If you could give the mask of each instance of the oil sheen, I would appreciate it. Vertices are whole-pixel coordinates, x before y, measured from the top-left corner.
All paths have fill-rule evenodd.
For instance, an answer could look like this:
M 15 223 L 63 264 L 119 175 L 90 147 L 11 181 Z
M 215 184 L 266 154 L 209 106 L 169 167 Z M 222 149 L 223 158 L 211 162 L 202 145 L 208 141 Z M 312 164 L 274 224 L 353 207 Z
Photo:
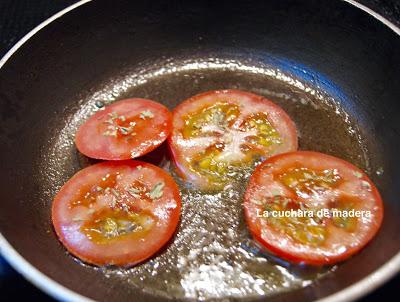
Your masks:
M 53 148 L 44 154 L 45 159 L 53 163 L 43 174 L 46 180 L 44 189 L 50 197 L 68 178 L 56 171 L 66 171 L 71 174 L 93 162 L 79 154 L 74 147 L 73 139 L 76 129 L 85 119 L 103 106 L 115 100 L 131 97 L 149 98 L 160 102 L 172 109 L 180 102 L 198 93 L 216 89 L 239 89 L 265 96 L 283 108 L 295 122 L 298 130 L 300 149 L 319 151 L 343 158 L 370 173 L 375 166 L 370 163 L 368 150 L 364 142 L 364 135 L 346 110 L 340 106 L 341 102 L 318 87 L 314 87 L 271 65 L 264 65 L 253 61 L 203 57 L 194 59 L 165 59 L 124 71 L 89 95 L 83 96 L 71 109 L 72 115 L 68 122 L 55 132 Z M 179 299 L 218 300 L 222 299 L 267 296 L 306 286 L 330 273 L 335 267 L 314 268 L 289 264 L 263 250 L 250 236 L 243 218 L 242 197 L 253 168 L 248 168 L 239 175 L 240 181 L 219 192 L 201 192 L 184 182 L 175 174 L 173 165 L 168 157 L 165 146 L 142 158 L 162 167 L 173 175 L 181 189 L 182 203 L 181 221 L 177 233 L 167 246 L 150 260 L 129 269 L 121 269 L 109 267 L 97 269 L 98 273 L 153 295 Z M 85 266 L 93 271 L 97 268 Z

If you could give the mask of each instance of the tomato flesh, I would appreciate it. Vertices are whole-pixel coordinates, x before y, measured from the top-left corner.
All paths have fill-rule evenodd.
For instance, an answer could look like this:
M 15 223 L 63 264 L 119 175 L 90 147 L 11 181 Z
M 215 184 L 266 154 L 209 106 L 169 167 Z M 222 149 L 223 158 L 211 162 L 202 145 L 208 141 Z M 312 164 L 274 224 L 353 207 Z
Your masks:
M 178 187 L 170 176 L 161 169 L 150 164 L 137 161 L 123 162 L 105 162 L 91 166 L 80 171 L 69 180 L 55 197 L 52 208 L 52 219 L 55 230 L 60 240 L 70 252 L 85 262 L 97 265 L 111 265 L 130 266 L 147 259 L 160 249 L 172 236 L 179 222 L 180 200 Z
M 383 204 L 378 191 L 374 185 L 363 172 L 354 166 L 340 159 L 317 152 L 299 151 L 274 156 L 259 165 L 250 180 L 244 198 L 244 205 L 246 221 L 253 236 L 263 245 L 278 256 L 290 261 L 315 265 L 332 264 L 343 260 L 356 253 L 371 240 L 378 230 L 381 224 L 383 216 Z
M 272 155 L 297 149 L 297 136 L 294 124 L 282 109 L 268 100 L 253 94 L 236 90 L 222 90 L 209 92 L 195 96 L 179 105 L 173 112 L 173 130 L 169 142 L 172 153 L 179 173 L 197 187 L 204 189 L 220 189 L 235 179 L 242 168 L 251 166 L 256 162 Z
M 170 132 L 171 126 L 171 114 L 166 107 L 156 102 L 150 100 L 134 98 L 119 101 L 112 104 L 97 112 L 84 123 L 78 130 L 75 141 L 79 151 L 89 157 L 107 160 L 122 160 L 139 157 L 151 151 L 165 141 Z
M 107 244 L 113 240 L 117 240 L 125 238 L 129 236 L 135 236 L 139 238 L 144 237 L 152 227 L 155 220 L 151 214 L 131 212 L 131 213 L 118 209 L 115 210 L 103 211 L 97 215 L 93 215 L 92 220 L 86 222 L 80 227 L 80 231 L 85 234 L 87 238 L 97 244 Z
M 325 241 L 327 233 L 325 228 L 321 221 L 317 219 L 305 216 L 303 217 L 289 216 L 291 217 L 277 217 L 279 218 L 272 217 L 268 218 L 268 223 L 270 227 L 277 231 L 281 231 L 294 240 L 298 242 L 312 246 L 317 246 L 321 244 Z M 305 208 L 304 204 L 292 200 L 288 198 L 281 198 L 277 196 L 271 201 L 269 201 L 262 205 L 262 210 L 273 211 L 286 211 L 291 209 L 296 210 Z
M 337 169 L 327 169 L 319 171 L 306 168 L 290 168 L 278 176 L 279 180 L 286 186 L 295 192 L 299 196 L 307 198 L 308 196 L 317 194 L 322 191 L 332 188 L 336 187 L 339 183 L 341 179 L 340 175 L 338 173 Z

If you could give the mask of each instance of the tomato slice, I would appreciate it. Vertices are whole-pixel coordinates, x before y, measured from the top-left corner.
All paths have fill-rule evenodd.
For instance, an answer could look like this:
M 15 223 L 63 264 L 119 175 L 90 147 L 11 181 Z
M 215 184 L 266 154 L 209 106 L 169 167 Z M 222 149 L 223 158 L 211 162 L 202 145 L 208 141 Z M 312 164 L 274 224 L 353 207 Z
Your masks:
M 343 260 L 356 253 L 368 243 L 378 231 L 383 219 L 383 204 L 378 191 L 366 174 L 351 164 L 338 158 L 317 152 L 299 151 L 278 155 L 270 158 L 258 166 L 250 179 L 244 198 L 244 207 L 246 222 L 253 236 L 263 245 L 278 256 L 290 261 L 316 265 L 332 264 Z
M 78 150 L 85 155 L 92 158 L 108 160 L 122 160 L 139 157 L 151 151 L 165 141 L 169 134 L 171 129 L 171 114 L 166 107 L 159 103 L 150 100 L 137 98 L 133 98 L 116 102 L 97 112 L 86 121 L 78 130 L 75 141 Z
M 122 161 L 118 162 L 104 162 L 90 166 L 78 172 L 64 185 L 54 199 L 52 207 L 52 219 L 55 230 L 60 240 L 70 253 L 84 261 L 98 266 L 107 265 L 130 266 L 139 263 L 155 254 L 173 235 L 177 227 L 180 214 L 181 202 L 178 187 L 172 178 L 163 170 L 150 164 L 138 161 Z
M 237 178 L 237 173 L 244 167 L 250 166 L 258 160 L 266 158 L 276 154 L 297 150 L 297 137 L 295 125 L 288 115 L 280 107 L 263 97 L 250 93 L 237 90 L 222 90 L 207 92 L 190 98 L 179 105 L 173 110 L 172 124 L 173 130 L 168 142 L 178 171 L 183 178 L 193 183 L 196 187 L 204 189 L 220 189 L 228 183 Z

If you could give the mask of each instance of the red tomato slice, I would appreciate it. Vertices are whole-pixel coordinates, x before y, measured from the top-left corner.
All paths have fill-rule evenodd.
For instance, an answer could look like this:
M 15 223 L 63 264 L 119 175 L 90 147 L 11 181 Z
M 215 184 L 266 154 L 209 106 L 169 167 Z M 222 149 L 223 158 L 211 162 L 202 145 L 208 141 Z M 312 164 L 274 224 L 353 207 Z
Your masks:
M 383 205 L 378 190 L 364 172 L 346 161 L 317 152 L 300 151 L 275 156 L 268 159 L 257 167 L 249 182 L 244 199 L 244 208 L 246 220 L 249 228 L 254 237 L 263 245 L 278 256 L 290 261 L 316 265 L 332 264 L 343 260 L 358 252 L 362 248 L 374 237 L 380 227 L 383 217 Z M 294 211 L 305 213 L 314 213 L 309 216 L 303 217 L 293 215 Z M 282 217 L 284 213 L 292 213 L 291 217 Z M 360 217 L 355 217 L 357 210 Z M 271 213 L 276 213 L 274 218 Z
M 135 98 L 118 101 L 97 112 L 86 121 L 78 130 L 75 141 L 79 151 L 85 155 L 92 158 L 108 160 L 121 160 L 139 157 L 151 151 L 164 142 L 170 133 L 171 125 L 171 114 L 166 107 L 159 103 L 144 99 Z
M 138 161 L 123 161 L 119 162 L 105 162 L 93 165 L 78 172 L 64 185 L 54 199 L 52 207 L 52 219 L 55 230 L 60 240 L 70 253 L 84 261 L 98 266 L 107 265 L 129 266 L 134 265 L 147 259 L 157 252 L 173 235 L 178 225 L 181 203 L 178 187 L 172 178 L 163 170 L 150 164 Z
M 295 125 L 288 115 L 280 107 L 263 97 L 250 93 L 237 90 L 222 90 L 207 92 L 190 98 L 174 109 L 172 121 L 173 130 L 168 142 L 176 165 L 181 176 L 191 182 L 197 187 L 204 189 L 219 189 L 237 177 L 236 172 L 246 166 L 250 166 L 258 160 L 280 153 L 297 150 L 297 137 Z

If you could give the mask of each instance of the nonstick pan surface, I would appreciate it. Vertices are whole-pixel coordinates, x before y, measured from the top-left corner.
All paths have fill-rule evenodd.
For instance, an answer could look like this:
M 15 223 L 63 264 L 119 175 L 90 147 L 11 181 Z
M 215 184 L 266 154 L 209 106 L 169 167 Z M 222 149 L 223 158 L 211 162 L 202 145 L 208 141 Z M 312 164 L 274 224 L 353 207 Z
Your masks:
M 400 141 L 400 88 L 397 82 L 400 66 L 398 33 L 358 8 L 343 1 L 244 1 L 235 5 L 227 1 L 99 1 L 80 5 L 44 27 L 2 62 L 0 73 L 0 125 L 2 202 L 0 208 L 1 249 L 6 258 L 30 280 L 58 298 L 69 300 L 87 298 L 104 301 L 160 301 L 169 299 L 256 300 L 285 301 L 309 301 L 327 297 L 332 301 L 350 300 L 367 292 L 393 275 L 399 268 L 400 205 L 398 199 L 400 188 L 398 148 Z M 149 261 L 129 270 L 110 268 L 97 269 L 81 263 L 68 254 L 57 240 L 51 225 L 50 210 L 52 199 L 64 182 L 76 172 L 95 162 L 79 154 L 73 143 L 75 131 L 84 120 L 103 105 L 127 97 L 154 98 L 172 109 L 185 98 L 203 91 L 223 88 L 243 89 L 268 97 L 284 108 L 295 121 L 300 133 L 300 149 L 320 151 L 344 158 L 364 169 L 378 186 L 385 202 L 385 219 L 378 236 L 359 254 L 338 266 L 314 269 L 289 265 L 267 254 L 257 246 L 248 233 L 242 218 L 241 201 L 244 185 L 219 194 L 202 194 L 180 182 L 183 200 L 182 218 L 178 232 L 168 246 Z M 174 174 L 164 146 L 142 159 L 159 165 Z

